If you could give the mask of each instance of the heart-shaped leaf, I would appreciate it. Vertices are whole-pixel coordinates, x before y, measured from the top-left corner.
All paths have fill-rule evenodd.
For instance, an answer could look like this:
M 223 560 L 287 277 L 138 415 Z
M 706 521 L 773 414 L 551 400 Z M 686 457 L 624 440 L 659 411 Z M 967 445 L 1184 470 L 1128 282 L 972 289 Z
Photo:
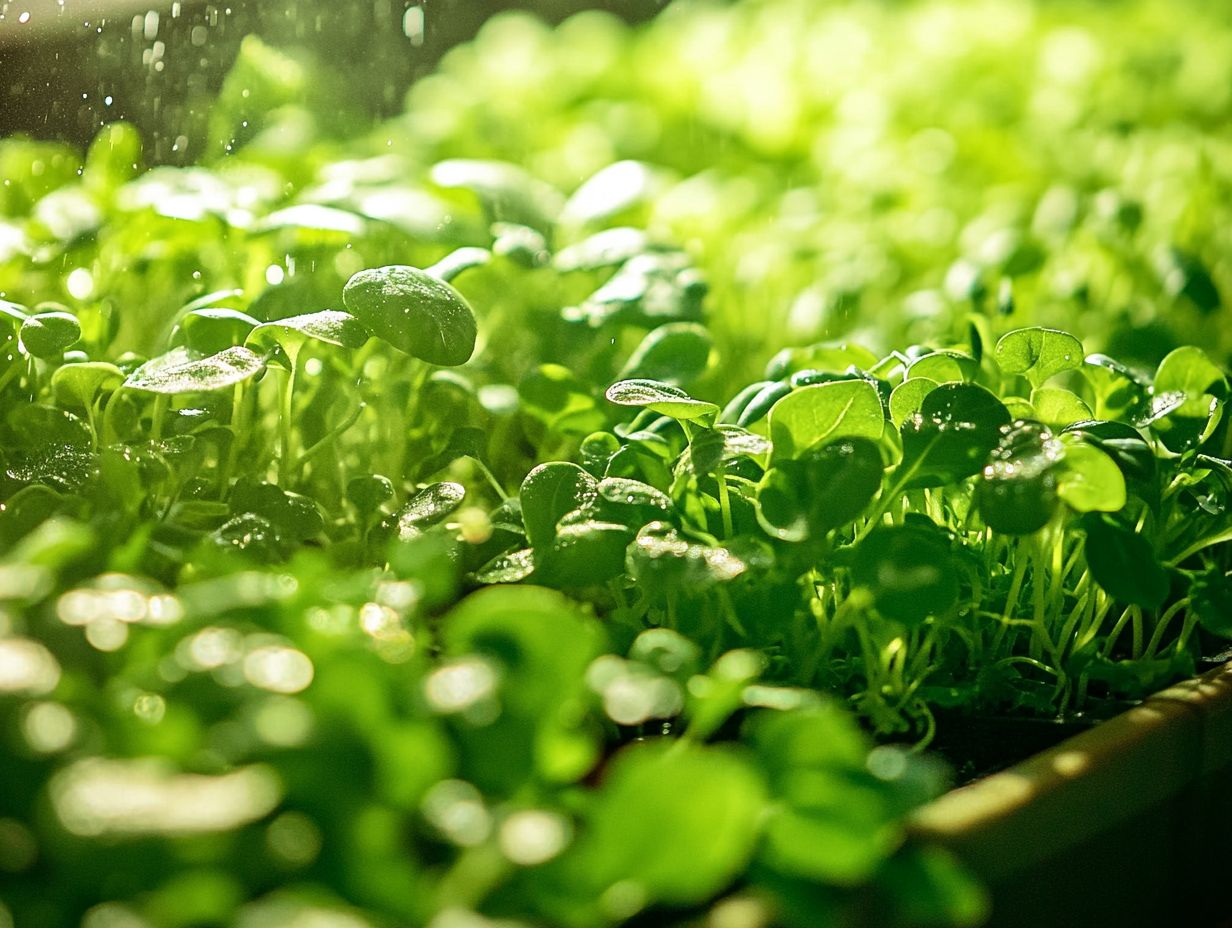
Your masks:
M 619 405 L 648 408 L 664 416 L 683 421 L 713 417 L 719 413 L 719 407 L 715 404 L 695 399 L 679 388 L 653 380 L 633 379 L 620 381 L 608 388 L 605 395 L 609 401 Z
M 1008 332 L 999 339 L 994 350 L 995 359 L 1004 373 L 1023 375 L 1030 381 L 1033 387 L 1037 387 L 1052 376 L 1063 371 L 1079 369 L 1084 361 L 1084 353 L 1081 342 L 1073 336 L 1063 331 L 1041 327 L 1029 327 Z

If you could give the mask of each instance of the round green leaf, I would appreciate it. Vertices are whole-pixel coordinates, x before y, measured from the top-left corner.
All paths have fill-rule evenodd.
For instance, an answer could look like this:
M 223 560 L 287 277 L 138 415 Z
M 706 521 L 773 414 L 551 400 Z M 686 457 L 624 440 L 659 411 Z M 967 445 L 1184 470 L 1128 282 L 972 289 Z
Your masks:
M 936 383 L 957 382 L 973 382 L 979 371 L 979 363 L 968 355 L 954 351 L 938 351 L 920 357 L 911 364 L 906 373 L 908 380 L 925 378 Z
M 917 412 L 905 419 L 901 427 L 904 457 L 900 467 L 911 475 L 909 485 L 932 486 L 950 483 L 979 472 L 1000 440 L 1002 427 L 1010 422 L 1009 412 L 993 394 L 978 385 L 950 383 L 938 386 L 926 395 Z
M 1095 446 L 1109 456 L 1117 465 L 1126 481 L 1147 487 L 1154 486 L 1158 465 L 1155 452 L 1145 438 L 1132 426 L 1120 422 L 1096 420 L 1074 423 L 1065 429 L 1064 434 L 1080 437 L 1085 443 Z
M 938 386 L 938 382 L 927 378 L 920 377 L 906 380 L 895 387 L 890 397 L 889 408 L 891 419 L 895 425 L 901 427 L 904 421 L 917 412 L 922 404 L 924 399 L 934 388 Z
M 1156 394 L 1177 392 L 1184 393 L 1185 402 L 1177 411 L 1180 416 L 1206 418 L 1210 413 L 1210 397 L 1222 398 L 1227 396 L 1228 389 L 1227 380 L 1222 370 L 1207 357 L 1205 351 L 1192 345 L 1186 345 L 1168 353 L 1160 363 L 1153 384 Z
M 1082 440 L 1065 441 L 1064 451 L 1057 468 L 1057 494 L 1074 512 L 1117 512 L 1125 506 L 1127 499 L 1127 488 L 1122 471 L 1110 456 L 1098 448 Z
M 1057 481 L 1052 469 L 1061 456 L 1061 447 L 1048 429 L 1037 423 L 1015 423 L 1014 428 L 1007 428 L 998 448 L 993 452 L 990 462 L 984 469 L 976 489 L 976 501 L 985 524 L 994 531 L 1004 534 L 1023 535 L 1037 531 L 1047 523 L 1056 509 Z
M 577 850 L 580 874 L 597 895 L 616 883 L 631 882 L 640 886 L 653 901 L 679 905 L 700 904 L 722 890 L 742 872 L 754 850 L 766 805 L 766 787 L 760 775 L 741 757 L 724 748 L 677 742 L 660 742 L 630 746 L 615 759 L 589 811 L 583 843 Z
M 1032 391 L 1030 402 L 1035 414 L 1035 418 L 1052 428 L 1063 428 L 1076 422 L 1092 419 L 1093 414 L 1089 406 L 1071 391 L 1062 388 L 1042 387 Z
M 757 511 L 759 522 L 768 533 L 784 541 L 801 541 L 811 537 L 819 537 L 833 529 L 851 522 L 862 512 L 879 490 L 884 472 L 884 465 L 878 447 L 868 439 L 848 438 L 809 450 L 797 460 L 784 460 L 766 472 L 758 486 Z
M 817 384 L 795 390 L 778 401 L 770 411 L 769 416 L 774 460 L 795 457 L 810 447 L 844 437 L 856 437 L 879 440 L 884 432 L 885 414 L 877 389 L 870 383 L 861 379 Z
M 56 358 L 81 338 L 81 327 L 76 317 L 64 310 L 38 313 L 25 319 L 19 331 L 21 341 L 28 353 L 37 358 Z
M 346 491 L 347 499 L 362 513 L 366 514 L 374 512 L 386 501 L 393 498 L 395 492 L 392 482 L 381 474 L 363 474 L 352 478 L 347 482 Z
M 624 569 L 626 549 L 634 538 L 635 530 L 622 524 L 589 519 L 561 525 L 541 557 L 536 551 L 536 581 L 557 588 L 577 588 L 597 585 L 619 576 Z
M 1054 375 L 1063 371 L 1079 369 L 1084 361 L 1084 352 L 1081 342 L 1073 336 L 1063 331 L 1041 327 L 1029 327 L 1008 332 L 998 340 L 994 350 L 994 357 L 1004 373 L 1023 375 L 1036 387 Z
M 524 478 L 519 495 L 521 500 L 523 520 L 528 540 L 533 548 L 546 550 L 555 536 L 558 522 L 566 514 L 589 505 L 596 497 L 596 481 L 589 473 L 577 465 L 567 462 L 550 462 L 536 467 Z
M 460 484 L 449 482 L 439 482 L 426 487 L 413 496 L 399 512 L 397 522 L 397 534 L 400 540 L 408 540 L 422 533 L 426 528 L 443 520 L 460 506 L 465 496 L 465 490 Z
M 1228 397 L 1228 382 L 1222 370 L 1198 347 L 1186 346 L 1173 350 L 1161 361 L 1154 378 L 1153 387 L 1154 400 L 1165 400 L 1168 408 L 1164 415 L 1154 417 L 1153 428 L 1159 433 L 1170 450 L 1179 451 L 1201 444 L 1218 423 L 1223 403 Z
M 350 278 L 343 291 L 343 299 L 347 308 L 368 330 L 403 352 L 434 364 L 451 367 L 465 363 L 473 354 L 477 333 L 476 319 L 468 303 L 451 285 L 421 269 L 407 266 L 395 265 L 360 271 Z
M 58 402 L 68 406 L 90 407 L 100 392 L 113 390 L 119 387 L 125 378 L 123 373 L 117 366 L 104 362 L 81 362 L 59 366 L 52 375 L 51 385 Z
M 931 616 L 942 617 L 957 603 L 959 592 L 958 576 L 948 542 L 939 530 L 918 524 L 877 528 L 856 549 L 852 572 L 854 582 L 872 592 L 878 611 L 885 617 L 913 626 L 921 623 Z

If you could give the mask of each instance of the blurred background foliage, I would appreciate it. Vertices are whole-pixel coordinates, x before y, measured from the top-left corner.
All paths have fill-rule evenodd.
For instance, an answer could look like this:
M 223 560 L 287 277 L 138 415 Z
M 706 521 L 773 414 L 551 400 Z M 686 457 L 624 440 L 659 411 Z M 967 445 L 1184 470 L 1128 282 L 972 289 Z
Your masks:
M 598 7 L 632 21 L 647 19 L 668 0 L 426 0 L 420 4 L 406 0 L 259 2 L 252 0 L 216 3 L 187 0 L 141 3 L 125 0 L 14 0 L 0 3 L 0 136 L 16 132 L 86 145 L 101 124 L 123 118 L 141 127 L 151 143 L 147 155 L 156 163 L 188 163 L 201 155 L 209 111 L 246 35 L 256 35 L 301 61 L 313 75 L 311 91 L 315 110 L 340 135 L 399 111 L 407 86 L 430 71 L 445 50 L 469 38 L 494 14 L 508 10 L 529 10 L 554 23 L 579 10 Z

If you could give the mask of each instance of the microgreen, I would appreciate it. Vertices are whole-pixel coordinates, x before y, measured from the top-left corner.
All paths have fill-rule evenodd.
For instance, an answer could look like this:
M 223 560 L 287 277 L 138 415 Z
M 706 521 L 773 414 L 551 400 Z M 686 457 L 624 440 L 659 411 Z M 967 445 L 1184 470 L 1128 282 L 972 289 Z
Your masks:
M 857 56 L 818 82 L 813 57 L 784 54 L 776 14 L 824 38 L 832 16 L 796 0 L 676 10 L 637 33 L 605 17 L 578 17 L 554 32 L 520 15 L 495 22 L 411 91 L 406 112 L 368 138 L 325 139 L 304 65 L 250 36 L 208 119 L 209 150 L 200 166 L 143 170 L 140 134 L 126 123 L 103 127 L 88 153 L 14 137 L 0 146 L 0 777 L 0 921 L 37 924 L 677 925 L 978 924 L 982 893 L 943 852 L 905 842 L 905 815 L 946 786 L 941 766 L 920 754 L 955 714 L 1056 717 L 1108 711 L 1188 674 L 1232 637 L 1232 476 L 1225 263 L 1218 259 L 1219 159 L 1198 158 L 1226 96 L 1212 71 L 1159 82 L 1095 28 L 1085 111 L 1026 119 L 1040 101 L 1012 81 L 990 104 L 951 71 L 882 74 L 886 53 Z M 1019 74 L 1051 59 L 1060 13 L 1044 11 L 996 47 L 996 66 Z M 906 40 L 918 24 L 870 5 L 848 14 L 871 49 Z M 1213 104 L 1132 131 L 1177 85 Z M 989 45 L 955 18 L 935 26 L 984 73 Z M 1030 164 L 970 128 L 995 122 L 1008 136 L 1031 126 Z M 1166 22 L 1198 61 L 1226 29 Z M 871 87 L 891 115 L 870 133 L 851 89 Z M 783 92 L 770 119 L 763 94 L 736 94 L 754 71 Z M 934 101 L 972 98 L 959 120 Z

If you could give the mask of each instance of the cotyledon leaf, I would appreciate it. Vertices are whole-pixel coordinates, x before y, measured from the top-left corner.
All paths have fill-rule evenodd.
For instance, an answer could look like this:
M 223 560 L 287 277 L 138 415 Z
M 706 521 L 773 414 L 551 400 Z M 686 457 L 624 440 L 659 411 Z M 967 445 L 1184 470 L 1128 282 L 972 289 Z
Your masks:
M 398 514 L 397 527 L 397 534 L 400 540 L 408 540 L 420 534 L 428 527 L 439 522 L 457 509 L 461 504 L 465 496 L 465 489 L 460 484 L 449 482 L 441 482 L 427 486 L 411 498 Z
M 492 258 L 492 252 L 485 248 L 470 246 L 464 246 L 451 252 L 434 264 L 424 269 L 426 273 L 445 281 L 449 282 L 466 271 L 489 263 Z
M 182 360 L 178 363 L 160 364 L 157 358 L 136 369 L 123 384 L 127 388 L 147 392 L 169 395 L 214 391 L 231 387 L 252 377 L 262 370 L 265 362 L 262 356 L 244 346 L 235 346 L 204 358 Z
M 774 459 L 794 457 L 811 447 L 841 438 L 856 437 L 877 440 L 882 436 L 885 424 L 885 414 L 877 389 L 866 380 L 847 380 L 811 385 L 795 390 L 778 401 L 770 411 L 769 417 Z
M 590 474 L 577 465 L 567 462 L 548 462 L 533 469 L 524 480 L 520 490 L 523 518 L 528 540 L 533 548 L 541 549 L 550 544 L 555 536 L 558 522 L 565 514 L 588 505 L 596 496 L 596 481 Z
M 59 366 L 53 374 L 51 380 L 52 389 L 58 400 L 66 405 L 79 405 L 88 408 L 100 391 L 114 389 L 123 382 L 124 374 L 118 367 L 106 362 L 82 362 Z
M 690 420 L 716 416 L 720 410 L 716 404 L 695 399 L 684 391 L 668 384 L 646 379 L 621 380 L 607 389 L 606 398 L 617 405 L 643 407 L 677 420 Z
M 263 343 L 267 340 L 275 341 L 287 348 L 293 348 L 309 339 L 352 349 L 360 347 L 371 337 L 364 326 L 350 313 L 336 310 L 323 310 L 262 323 L 251 331 L 247 339 L 248 343 Z
M 1004 372 L 1024 376 L 1036 387 L 1057 373 L 1080 368 L 1084 360 L 1084 353 L 1081 342 L 1073 336 L 1063 331 L 1041 327 L 1029 327 L 1008 332 L 998 340 L 994 350 L 995 359 Z
M 1010 415 L 1003 403 L 987 390 L 975 384 L 949 383 L 937 386 L 925 396 L 917 412 L 906 418 L 901 427 L 903 458 L 900 468 L 910 486 L 937 486 L 978 473 L 1000 441 L 1002 427 L 1010 423 Z
M 347 309 L 371 332 L 404 353 L 441 366 L 458 366 L 469 360 L 474 350 L 477 333 L 477 324 L 473 311 L 461 294 L 445 281 L 421 269 L 402 265 L 393 265 L 360 271 L 351 277 L 343 291 L 343 299 Z
M 1075 512 L 1115 512 L 1123 508 L 1127 501 L 1127 488 L 1125 479 L 1116 462 L 1107 453 L 1091 444 L 1066 436 L 1063 440 L 1066 449 L 1057 467 L 1057 494 Z
M 76 317 L 65 311 L 49 311 L 30 316 L 20 325 L 20 338 L 28 353 L 37 358 L 51 358 L 57 356 L 77 342 L 81 337 L 81 327 Z

